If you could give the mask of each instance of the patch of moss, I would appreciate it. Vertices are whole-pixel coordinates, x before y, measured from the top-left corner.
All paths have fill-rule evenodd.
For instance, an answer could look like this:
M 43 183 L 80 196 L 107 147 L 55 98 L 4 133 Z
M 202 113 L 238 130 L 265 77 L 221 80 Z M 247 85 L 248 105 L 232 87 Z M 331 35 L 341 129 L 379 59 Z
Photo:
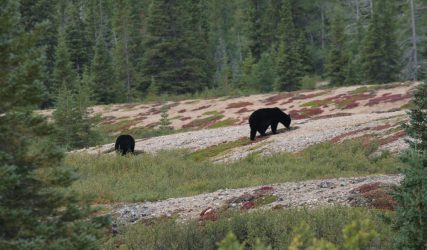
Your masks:
M 201 115 L 212 116 L 221 115 L 222 113 L 218 111 L 209 111 L 204 113 Z
M 208 127 L 209 128 L 216 128 L 228 126 L 234 125 L 238 122 L 240 121 L 238 119 L 228 118 L 230 119 L 223 120 L 216 123 Z
M 125 119 L 127 120 L 122 120 L 112 124 L 103 125 L 102 124 L 101 129 L 107 133 L 111 133 L 115 132 L 120 131 L 132 124 L 132 122 L 133 121 Z
M 371 90 L 370 87 L 366 86 L 361 86 L 363 87 L 360 87 L 354 90 L 350 91 L 350 94 L 361 94 L 367 92 Z
M 310 107 L 315 108 L 320 107 L 331 103 L 334 101 L 327 99 L 323 100 L 315 100 L 307 102 L 302 104 L 301 107 Z
M 223 143 L 218 145 L 211 146 L 204 149 L 199 150 L 192 153 L 190 155 L 191 158 L 197 161 L 200 161 L 207 160 L 216 156 L 218 156 L 234 148 L 244 146 L 249 144 L 252 142 L 247 138 L 242 138 L 240 139 L 235 141 Z
M 262 196 L 260 197 L 255 201 L 256 207 L 260 207 L 274 202 L 278 199 L 277 198 L 275 195 L 265 195 L 267 196 Z

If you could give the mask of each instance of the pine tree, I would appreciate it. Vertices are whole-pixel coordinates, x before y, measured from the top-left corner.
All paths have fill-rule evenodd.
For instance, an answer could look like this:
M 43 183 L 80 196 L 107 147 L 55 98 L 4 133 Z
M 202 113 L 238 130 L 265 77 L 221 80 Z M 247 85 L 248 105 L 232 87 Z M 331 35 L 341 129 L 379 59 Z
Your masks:
M 331 37 L 330 46 L 326 60 L 326 66 L 327 75 L 330 79 L 330 83 L 333 85 L 343 85 L 346 81 L 346 77 L 348 74 L 347 70 L 348 70 L 349 59 L 347 51 L 346 38 L 344 27 L 344 20 L 341 9 L 337 7 L 335 11 L 335 15 L 332 21 L 331 28 Z
M 264 40 L 264 34 L 265 30 L 264 30 L 262 25 L 263 17 L 264 12 L 266 8 L 266 1 L 250 0 L 248 4 L 249 8 L 248 18 L 250 23 L 249 35 L 250 49 L 253 56 L 256 62 L 261 58 L 261 54 L 267 49 L 266 44 Z
M 64 84 L 61 88 L 58 95 L 56 109 L 53 114 L 53 116 L 57 130 L 56 135 L 56 140 L 58 144 L 68 149 L 73 149 L 86 147 L 95 145 L 100 139 L 100 135 L 97 130 L 93 130 L 96 119 L 89 116 L 89 106 L 93 103 L 90 101 L 92 92 L 91 87 L 91 82 L 92 80 L 87 70 L 85 70 L 82 80 L 77 84 L 75 93 L 71 92 Z
M 113 26 L 116 36 L 116 44 L 113 53 L 113 59 L 116 78 L 118 82 L 120 90 L 124 94 L 126 102 L 131 102 L 136 95 L 135 88 L 136 83 L 141 79 L 136 69 L 138 57 L 136 50 L 138 40 L 137 38 L 138 32 L 136 32 L 136 19 L 133 15 L 131 4 L 129 0 L 122 0 L 120 1 L 116 1 L 114 7 Z
M 404 162 L 408 163 L 409 168 L 404 171 L 405 177 L 400 187 L 395 194 L 398 204 L 396 211 L 397 216 L 395 226 L 398 230 L 398 236 L 395 241 L 395 249 L 425 249 L 427 245 L 427 181 L 427 91 L 427 83 L 423 82 L 418 88 L 413 100 L 414 106 L 409 113 L 410 119 L 409 123 L 404 125 L 405 131 L 412 138 L 408 141 L 411 149 L 402 156 Z
M 114 74 L 111 55 L 109 50 L 108 50 L 104 35 L 101 31 L 97 41 L 95 49 L 95 54 L 91 66 L 91 74 L 93 78 L 93 83 L 94 95 L 98 103 L 106 104 L 115 102 L 118 98 L 119 93 L 115 92 L 116 83 Z
M 367 33 L 363 43 L 361 54 L 362 69 L 364 77 L 364 81 L 370 83 L 385 83 L 395 81 L 400 71 L 399 58 L 399 48 L 396 43 L 395 31 L 395 22 L 393 18 L 394 14 L 394 5 L 385 0 L 379 0 L 375 2 L 373 15 L 370 21 Z
M 146 50 L 142 62 L 142 68 L 144 75 L 143 84 L 140 88 L 145 91 L 151 81 L 151 77 L 155 77 L 160 92 L 175 93 L 175 94 L 192 93 L 202 89 L 206 86 L 206 73 L 204 69 L 205 61 L 201 50 L 200 50 L 202 43 L 197 41 L 193 34 L 188 33 L 196 28 L 195 33 L 200 27 L 199 20 L 195 15 L 198 13 L 189 13 L 187 9 L 186 1 L 163 1 L 153 1 L 150 6 L 146 24 L 146 37 L 144 44 Z
M 253 68 L 255 62 L 251 52 L 248 52 L 248 53 L 244 60 L 242 64 L 242 70 L 243 76 L 240 84 L 239 87 L 247 90 L 253 81 L 251 77 Z
M 170 121 L 168 113 L 168 109 L 169 109 L 167 105 L 162 105 L 160 112 L 161 110 L 160 128 L 159 128 L 162 132 L 166 132 L 169 131 L 173 129 L 170 125 L 171 125 L 171 121 Z
M 280 42 L 278 54 L 276 61 L 276 71 L 277 77 L 275 85 L 275 89 L 279 91 L 293 91 L 298 89 L 300 84 L 300 79 L 303 75 L 301 61 L 301 57 L 298 53 L 297 37 L 294 23 L 292 15 L 292 6 L 290 0 L 285 0 L 282 5 L 281 22 L 279 26 L 280 38 Z
M 153 101 L 157 99 L 159 92 L 159 90 L 155 81 L 155 79 L 153 76 L 150 84 L 147 90 L 147 94 L 146 95 L 145 100 L 149 101 Z
M 88 43 L 86 35 L 87 35 L 85 26 L 80 14 L 78 3 L 73 3 L 69 2 L 67 6 L 66 12 L 67 20 L 65 27 L 66 41 L 70 56 L 71 61 L 74 69 L 76 71 L 81 75 L 83 72 L 83 68 L 88 65 L 89 61 Z
M 73 69 L 68 48 L 67 46 L 66 39 L 64 31 L 60 30 L 58 38 L 58 43 L 55 52 L 55 62 L 53 74 L 54 85 L 51 91 L 53 93 L 57 93 L 59 89 L 62 85 L 66 85 L 68 90 L 75 90 L 75 86 L 77 77 L 77 72 Z
M 36 46 L 38 34 L 34 31 L 25 32 L 20 23 L 19 6 L 17 1 L 3 1 L 0 11 L 0 41 L 2 70 L 0 72 L 1 85 L 0 100 L 0 153 L 0 249 L 94 249 L 99 248 L 100 233 L 98 229 L 100 225 L 92 222 L 90 218 L 92 211 L 89 206 L 82 207 L 76 195 L 69 191 L 69 187 L 75 179 L 75 173 L 61 165 L 63 156 L 60 149 L 51 141 L 50 135 L 54 130 L 44 117 L 37 116 L 30 110 L 25 108 L 36 104 L 39 100 L 41 72 L 39 64 L 42 56 L 42 51 Z
M 251 75 L 251 80 L 250 85 L 252 89 L 262 92 L 268 92 L 273 90 L 274 82 L 276 78 L 274 70 L 274 63 L 272 60 L 272 56 L 266 52 L 262 54 L 260 59 L 257 64 L 253 65 Z

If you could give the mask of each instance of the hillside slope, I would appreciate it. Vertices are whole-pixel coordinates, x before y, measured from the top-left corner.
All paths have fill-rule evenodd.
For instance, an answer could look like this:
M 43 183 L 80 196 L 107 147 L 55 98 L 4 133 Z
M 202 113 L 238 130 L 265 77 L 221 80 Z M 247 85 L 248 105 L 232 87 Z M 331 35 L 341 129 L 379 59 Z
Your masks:
M 162 150 L 183 148 L 198 151 L 208 148 L 224 146 L 228 149 L 211 157 L 215 161 L 226 161 L 242 158 L 252 153 L 271 154 L 281 151 L 298 151 L 310 145 L 324 141 L 339 142 L 347 138 L 361 137 L 368 143 L 374 140 L 380 143 L 382 147 L 394 151 L 398 151 L 406 146 L 403 142 L 404 133 L 400 129 L 401 122 L 407 119 L 406 111 L 413 90 L 418 82 L 410 82 L 381 85 L 353 86 L 332 89 L 300 92 L 258 95 L 228 99 L 222 98 L 207 100 L 195 100 L 166 103 L 169 107 L 168 114 L 175 129 L 187 128 L 192 131 L 152 138 L 136 140 L 136 152 L 155 152 Z M 131 133 L 140 128 L 147 128 L 159 123 L 160 117 L 160 104 L 127 104 L 110 106 L 95 106 L 94 111 L 103 117 L 103 125 L 108 124 L 118 129 L 115 133 Z M 276 106 L 291 114 L 293 120 L 290 131 L 281 128 L 278 135 L 265 137 L 260 137 L 254 142 L 249 142 L 249 128 L 247 124 L 247 119 L 251 112 L 259 108 Z M 89 153 L 107 153 L 113 151 L 113 143 L 83 150 Z

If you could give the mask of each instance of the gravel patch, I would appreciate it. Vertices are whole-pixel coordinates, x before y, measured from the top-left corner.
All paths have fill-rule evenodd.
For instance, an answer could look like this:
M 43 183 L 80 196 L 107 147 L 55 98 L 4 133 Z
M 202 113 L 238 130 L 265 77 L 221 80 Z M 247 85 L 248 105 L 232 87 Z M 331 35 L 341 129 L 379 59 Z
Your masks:
M 371 176 L 315 180 L 282 183 L 265 186 L 252 187 L 236 189 L 221 189 L 211 193 L 207 193 L 189 197 L 175 198 L 154 202 L 147 202 L 122 204 L 118 204 L 114 206 L 112 214 L 116 225 L 135 223 L 141 220 L 151 219 L 155 218 L 176 216 L 179 221 L 186 221 L 200 218 L 201 212 L 207 209 L 216 210 L 224 209 L 224 207 L 231 209 L 242 209 L 239 204 L 230 203 L 230 201 L 235 201 L 244 202 L 246 197 L 250 197 L 262 190 L 267 190 L 269 196 L 275 196 L 276 198 L 274 202 L 252 209 L 271 209 L 279 207 L 284 208 L 306 207 L 308 208 L 321 206 L 336 205 L 349 206 L 351 198 L 354 194 L 354 190 L 363 185 L 381 182 L 380 183 L 392 185 L 398 185 L 404 177 L 401 175 L 380 175 L 376 176 Z

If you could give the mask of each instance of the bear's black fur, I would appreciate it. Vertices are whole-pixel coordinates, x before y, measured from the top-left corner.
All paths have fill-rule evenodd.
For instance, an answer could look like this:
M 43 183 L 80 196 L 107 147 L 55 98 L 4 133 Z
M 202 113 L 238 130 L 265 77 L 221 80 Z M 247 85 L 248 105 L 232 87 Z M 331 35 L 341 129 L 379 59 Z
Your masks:
M 39 107 L 42 111 L 43 110 L 49 109 L 54 107 L 54 104 L 52 100 L 45 100 L 47 101 L 43 101 L 40 105 Z
M 121 135 L 117 137 L 115 144 L 115 150 L 121 152 L 122 155 L 126 155 L 126 153 L 131 152 L 133 153 L 134 152 L 135 142 L 134 138 L 132 136 L 128 135 Z
M 256 134 L 257 130 L 262 136 L 266 136 L 266 131 L 271 124 L 271 129 L 274 135 L 277 133 L 277 127 L 279 122 L 283 124 L 286 128 L 290 129 L 291 117 L 279 109 L 280 108 L 274 107 L 276 108 L 267 108 L 259 109 L 253 112 L 249 118 L 249 122 L 251 130 L 250 135 L 250 139 L 254 141 Z

